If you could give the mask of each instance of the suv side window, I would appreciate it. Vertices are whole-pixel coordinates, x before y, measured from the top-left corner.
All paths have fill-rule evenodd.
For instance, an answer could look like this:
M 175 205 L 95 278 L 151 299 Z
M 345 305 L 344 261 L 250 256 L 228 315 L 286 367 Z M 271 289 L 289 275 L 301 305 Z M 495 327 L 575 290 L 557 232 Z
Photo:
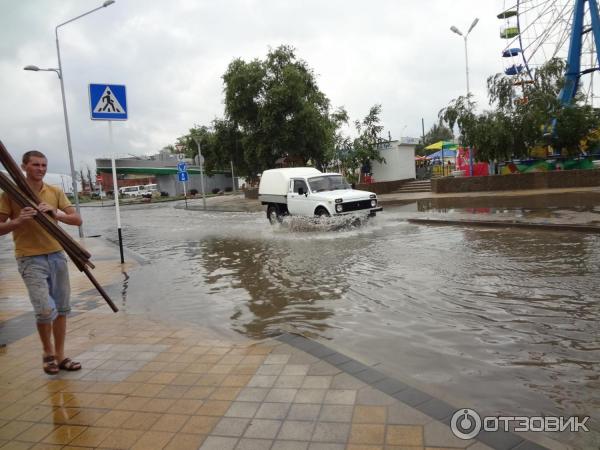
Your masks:
M 302 188 L 304 193 L 307 193 L 308 191 L 307 186 L 304 180 L 294 180 L 294 185 L 293 189 L 294 193 L 299 193 L 299 189 Z

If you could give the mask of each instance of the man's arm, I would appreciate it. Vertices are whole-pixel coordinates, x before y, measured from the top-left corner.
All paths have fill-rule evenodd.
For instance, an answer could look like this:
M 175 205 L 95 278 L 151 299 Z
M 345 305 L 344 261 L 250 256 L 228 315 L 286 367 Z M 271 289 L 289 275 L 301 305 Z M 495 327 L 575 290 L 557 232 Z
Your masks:
M 37 212 L 34 208 L 26 207 L 21 210 L 20 215 L 16 218 L 9 221 L 9 215 L 0 213 L 0 236 L 7 234 L 11 232 L 20 226 L 25 221 L 33 219 Z
M 78 226 L 82 224 L 82 220 L 80 215 L 76 211 L 75 207 L 71 206 L 67 207 L 62 210 L 54 208 L 46 203 L 40 203 L 39 207 L 40 211 L 47 213 L 55 217 L 59 221 L 64 223 L 70 225 Z

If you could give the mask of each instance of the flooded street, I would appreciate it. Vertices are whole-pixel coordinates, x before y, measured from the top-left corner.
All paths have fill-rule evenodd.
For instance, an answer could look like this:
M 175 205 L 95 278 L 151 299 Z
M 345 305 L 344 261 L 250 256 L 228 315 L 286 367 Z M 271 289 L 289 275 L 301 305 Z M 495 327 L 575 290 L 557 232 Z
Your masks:
M 263 213 L 205 213 L 175 208 L 173 204 L 123 208 L 122 216 L 125 245 L 151 262 L 129 275 L 125 295 L 126 310 L 181 319 L 258 338 L 270 336 L 281 330 L 295 331 L 322 339 L 381 366 L 400 377 L 405 376 L 459 402 L 463 398 L 487 412 L 594 414 L 600 409 L 600 384 L 599 299 L 600 235 L 501 229 L 415 226 L 403 221 L 412 206 L 391 208 L 361 227 L 329 231 L 299 222 L 271 228 Z M 107 208 L 85 208 L 86 233 L 114 237 L 114 210 Z
M 169 203 L 122 208 L 124 245 L 150 261 L 131 273 L 124 284 L 110 289 L 114 300 L 127 311 L 165 318 L 177 318 L 230 333 L 240 333 L 256 339 L 276 334 L 281 330 L 296 331 L 318 339 L 370 363 L 396 377 L 406 379 L 459 406 L 472 406 L 484 413 L 591 415 L 597 432 L 600 404 L 600 295 L 600 235 L 595 234 L 459 227 L 429 227 L 408 224 L 405 219 L 415 205 L 392 208 L 362 226 L 329 231 L 301 222 L 271 227 L 263 213 L 234 213 L 186 211 Z M 86 236 L 99 234 L 114 241 L 114 209 L 87 207 L 83 209 Z

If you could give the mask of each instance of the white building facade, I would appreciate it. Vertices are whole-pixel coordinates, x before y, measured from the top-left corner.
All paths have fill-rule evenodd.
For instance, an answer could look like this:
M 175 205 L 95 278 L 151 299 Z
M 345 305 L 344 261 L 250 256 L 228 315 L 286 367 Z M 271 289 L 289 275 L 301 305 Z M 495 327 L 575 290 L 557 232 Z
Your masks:
M 406 138 L 399 140 L 390 141 L 379 144 L 380 155 L 386 160 L 381 163 L 375 161 L 371 161 L 372 182 L 394 181 L 412 179 L 416 179 L 415 154 L 415 147 L 418 142 L 418 139 Z

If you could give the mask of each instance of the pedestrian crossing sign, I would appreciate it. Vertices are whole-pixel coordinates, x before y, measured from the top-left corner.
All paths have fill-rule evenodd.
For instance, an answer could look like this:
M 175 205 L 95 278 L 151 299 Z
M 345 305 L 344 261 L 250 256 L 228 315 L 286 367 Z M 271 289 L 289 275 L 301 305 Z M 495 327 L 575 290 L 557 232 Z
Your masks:
M 89 84 L 89 93 L 91 117 L 92 120 L 127 120 L 128 118 L 126 95 L 126 89 L 125 85 L 100 84 Z

